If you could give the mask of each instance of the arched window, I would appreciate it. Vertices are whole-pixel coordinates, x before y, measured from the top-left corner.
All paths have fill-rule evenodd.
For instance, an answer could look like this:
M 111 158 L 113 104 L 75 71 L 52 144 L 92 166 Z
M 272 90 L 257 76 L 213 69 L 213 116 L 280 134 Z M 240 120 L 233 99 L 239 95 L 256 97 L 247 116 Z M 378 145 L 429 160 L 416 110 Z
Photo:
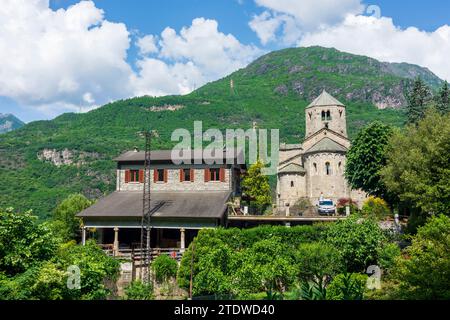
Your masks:
M 318 164 L 314 163 L 313 162 L 314 172 L 317 173 L 317 165 Z
M 342 162 L 339 162 L 338 165 L 338 172 L 341 173 L 342 173 Z
M 326 113 L 326 120 L 331 120 L 331 113 L 329 109 Z
M 342 118 L 343 110 L 339 110 L 340 117 Z
M 322 111 L 321 116 L 322 121 L 325 121 L 326 119 L 326 115 L 325 111 Z
M 328 176 L 332 174 L 331 166 L 329 162 L 326 162 L 325 165 L 325 170 L 327 176 L 328 174 Z
M 309 112 L 308 114 L 309 116 L 310 121 L 312 118 L 312 112 Z
M 291 181 L 291 187 L 294 187 L 294 181 Z

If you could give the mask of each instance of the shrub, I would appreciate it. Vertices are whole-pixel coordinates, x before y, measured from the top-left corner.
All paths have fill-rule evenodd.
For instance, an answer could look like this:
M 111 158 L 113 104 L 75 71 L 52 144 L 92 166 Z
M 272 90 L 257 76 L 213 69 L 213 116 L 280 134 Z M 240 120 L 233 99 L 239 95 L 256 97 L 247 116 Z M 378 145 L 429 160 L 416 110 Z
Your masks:
M 340 274 L 333 278 L 333 279 L 327 288 L 326 296 L 327 300 L 362 300 L 364 296 L 364 293 L 368 276 L 363 274 L 353 273 L 349 273 L 347 274 Z
M 152 284 L 147 284 L 143 283 L 140 281 L 132 281 L 125 289 L 125 294 L 124 299 L 127 300 L 152 300 L 153 298 L 153 288 Z
M 387 204 L 383 199 L 372 196 L 365 200 L 365 201 L 363 205 L 362 210 L 363 215 L 368 216 L 375 217 L 379 219 L 381 219 L 385 218 L 391 214 L 391 212 Z
M 357 203 L 350 198 L 340 198 L 339 200 L 338 198 L 337 206 L 336 204 L 338 214 L 343 215 L 347 214 L 346 213 L 346 206 L 350 206 L 350 213 L 352 213 L 353 214 L 358 212 L 359 210 Z
M 175 277 L 177 273 L 178 266 L 177 261 L 167 255 L 164 255 L 164 254 L 159 256 L 152 262 L 151 266 L 155 276 L 156 280 L 161 283 L 166 281 L 170 278 Z
M 401 253 L 401 249 L 399 247 L 396 243 L 387 243 L 380 248 L 379 247 L 378 254 L 378 265 L 383 269 L 387 271 L 388 271 L 392 268 L 395 263 L 397 258 L 400 257 Z

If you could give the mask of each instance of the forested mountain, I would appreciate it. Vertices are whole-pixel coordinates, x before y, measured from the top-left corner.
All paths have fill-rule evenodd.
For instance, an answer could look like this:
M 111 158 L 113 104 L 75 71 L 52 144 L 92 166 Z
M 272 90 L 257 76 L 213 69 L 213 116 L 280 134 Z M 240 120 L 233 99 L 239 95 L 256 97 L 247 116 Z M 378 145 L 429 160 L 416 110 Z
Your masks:
M 50 121 L 36 121 L 0 137 L 0 207 L 14 207 L 19 210 L 34 209 L 36 214 L 43 218 L 48 217 L 56 203 L 71 193 L 80 192 L 91 198 L 97 198 L 115 188 L 115 177 L 113 157 L 130 148 L 143 146 L 143 140 L 139 133 L 145 128 L 152 128 L 158 135 L 153 141 L 153 149 L 172 147 L 170 137 L 173 130 L 180 127 L 192 130 L 194 121 L 203 120 L 203 128 L 249 128 L 256 121 L 259 128 L 279 128 L 281 142 L 299 143 L 304 137 L 304 108 L 324 89 L 346 104 L 349 134 L 352 138 L 362 126 L 376 119 L 397 126 L 403 126 L 405 117 L 402 108 L 406 103 L 405 95 L 414 78 L 419 75 L 434 89 L 443 82 L 426 69 L 414 65 L 383 63 L 367 57 L 354 55 L 320 47 L 281 50 L 267 54 L 246 67 L 220 80 L 210 83 L 185 96 L 140 97 L 114 102 L 84 114 L 64 114 Z

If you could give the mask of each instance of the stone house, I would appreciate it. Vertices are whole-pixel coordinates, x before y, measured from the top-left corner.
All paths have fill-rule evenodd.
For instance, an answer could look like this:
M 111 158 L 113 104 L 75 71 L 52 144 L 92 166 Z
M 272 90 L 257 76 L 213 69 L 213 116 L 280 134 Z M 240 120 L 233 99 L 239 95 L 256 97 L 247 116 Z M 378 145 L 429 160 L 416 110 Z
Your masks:
M 151 243 L 152 248 L 178 248 L 183 250 L 190 242 L 200 229 L 226 225 L 227 219 L 228 202 L 235 196 L 240 195 L 240 177 L 246 166 L 238 164 L 238 152 L 234 152 L 234 159 L 227 159 L 227 154 L 224 148 L 223 155 L 223 164 L 216 164 L 210 165 L 208 159 L 194 159 L 195 152 L 191 152 L 191 164 L 174 164 L 171 156 L 172 150 L 151 151 L 150 178 L 152 216 Z M 97 241 L 101 244 L 114 244 L 115 249 L 136 247 L 140 244 L 141 222 L 143 207 L 144 167 L 145 153 L 135 150 L 126 152 L 115 159 L 117 163 L 117 179 L 115 192 L 99 200 L 92 206 L 77 215 L 83 220 L 83 243 L 86 238 L 86 230 L 95 228 Z
M 357 190 L 351 190 L 344 176 L 344 170 L 346 162 L 346 154 L 350 146 L 350 141 L 347 136 L 346 113 L 346 106 L 340 102 L 324 90 L 305 110 L 306 128 L 305 140 L 300 144 L 281 144 L 279 155 L 279 164 L 277 172 L 277 208 L 281 211 L 286 211 L 302 199 L 306 199 L 314 206 L 321 197 L 336 201 L 341 198 L 351 198 L 360 204 L 365 197 L 364 192 Z

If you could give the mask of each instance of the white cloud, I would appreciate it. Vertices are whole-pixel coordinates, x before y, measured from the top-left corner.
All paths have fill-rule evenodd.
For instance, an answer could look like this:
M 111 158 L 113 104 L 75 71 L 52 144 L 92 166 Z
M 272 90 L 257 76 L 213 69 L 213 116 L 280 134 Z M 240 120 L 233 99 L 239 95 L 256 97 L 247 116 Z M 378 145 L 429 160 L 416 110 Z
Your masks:
M 327 47 L 334 47 L 339 50 L 372 57 L 382 61 L 393 62 L 406 62 L 426 67 L 442 78 L 450 80 L 450 26 L 446 25 L 442 26 L 433 32 L 426 32 L 413 27 L 402 29 L 395 26 L 391 18 L 382 17 L 380 18 L 349 15 L 344 22 L 338 25 L 304 35 L 298 45 L 303 46 L 319 45 Z
M 303 31 L 314 30 L 339 23 L 349 14 L 359 14 L 363 12 L 364 7 L 360 0 L 342 0 L 338 1 L 334 0 L 255 0 L 256 4 L 267 9 L 262 14 L 254 16 L 249 24 L 251 29 L 255 31 L 263 44 L 275 40 L 278 30 L 282 28 L 281 41 L 285 44 L 290 45 L 295 44 L 300 38 Z
M 156 42 L 157 40 L 155 36 L 151 35 L 147 35 L 138 39 L 136 45 L 138 46 L 140 54 L 145 55 L 155 53 L 159 52 L 158 51 L 158 47 L 157 49 Z
M 193 20 L 191 26 L 182 28 L 179 33 L 168 27 L 164 29 L 159 38 L 157 54 L 149 55 L 136 63 L 140 72 L 132 77 L 132 84 L 135 89 L 135 94 L 162 95 L 172 93 L 185 94 L 209 81 L 215 80 L 245 66 L 263 52 L 254 46 L 242 45 L 233 35 L 221 33 L 218 29 L 218 23 L 214 20 L 199 18 Z
M 131 73 L 131 68 L 126 62 L 126 53 L 129 47 L 129 34 L 125 25 L 121 23 L 112 23 L 105 20 L 103 11 L 95 7 L 93 1 L 83 1 L 65 10 L 61 9 L 56 11 L 50 9 L 48 1 L 42 0 L 3 0 L 0 9 L 0 60 L 2 64 L 0 71 L 0 95 L 9 97 L 24 105 L 39 106 L 49 115 L 85 106 L 93 101 L 107 101 L 128 95 L 129 89 L 125 86 Z M 88 91 L 89 99 L 85 98 Z
M 0 71 L 0 96 L 8 97 L 23 105 L 40 111 L 47 118 L 68 111 L 88 110 L 116 99 L 145 94 L 156 95 L 189 93 L 195 87 L 224 76 L 250 62 L 262 52 L 258 48 L 241 44 L 233 35 L 220 32 L 216 21 L 200 18 L 193 20 L 192 25 L 183 28 L 178 32 L 168 27 L 159 36 L 146 35 L 138 39 L 135 44 L 139 51 L 136 63 L 137 73 L 132 69 L 126 53 L 130 46 L 130 33 L 125 24 L 109 22 L 104 18 L 104 11 L 96 7 L 93 1 L 82 1 L 66 9 L 51 10 L 48 0 L 3 0 L 0 9 L 0 60 L 2 64 Z

